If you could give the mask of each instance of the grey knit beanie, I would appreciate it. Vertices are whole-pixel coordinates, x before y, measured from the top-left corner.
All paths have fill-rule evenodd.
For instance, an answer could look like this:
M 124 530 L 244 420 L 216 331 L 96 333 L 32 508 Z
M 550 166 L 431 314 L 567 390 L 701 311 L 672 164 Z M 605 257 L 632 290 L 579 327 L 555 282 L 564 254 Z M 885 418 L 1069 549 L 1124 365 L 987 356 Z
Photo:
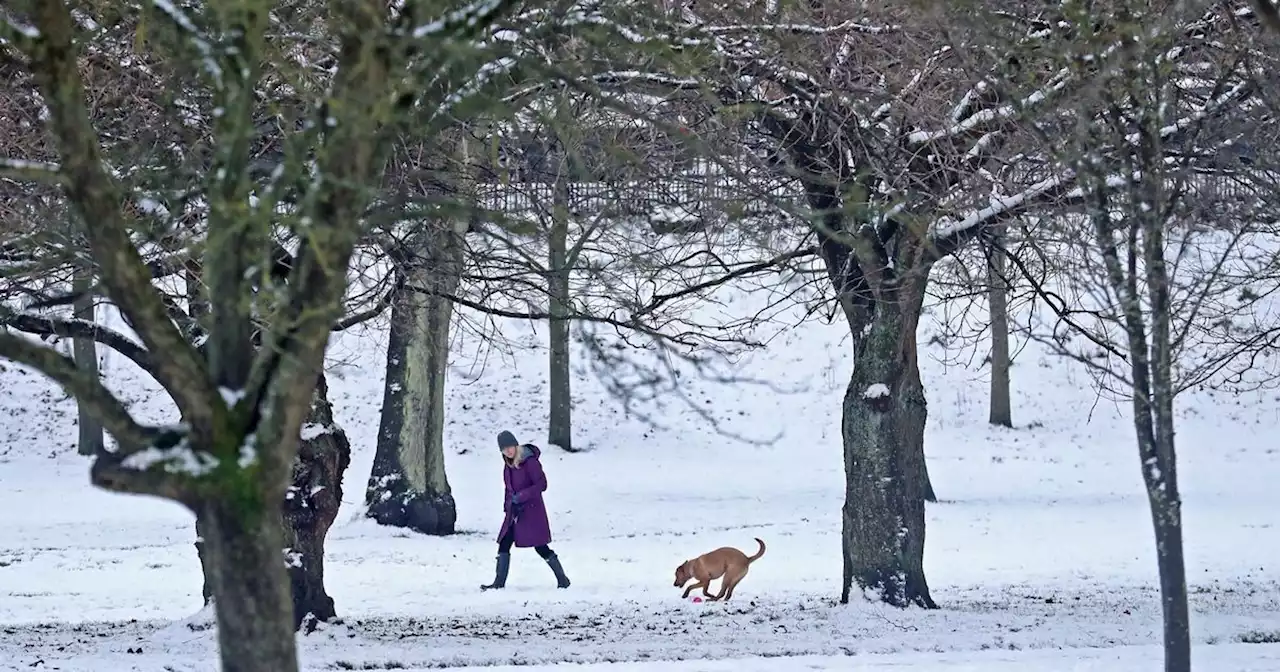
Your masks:
M 514 435 L 509 431 L 503 430 L 498 434 L 497 439 L 498 447 L 502 449 L 509 446 L 518 446 L 519 443 Z

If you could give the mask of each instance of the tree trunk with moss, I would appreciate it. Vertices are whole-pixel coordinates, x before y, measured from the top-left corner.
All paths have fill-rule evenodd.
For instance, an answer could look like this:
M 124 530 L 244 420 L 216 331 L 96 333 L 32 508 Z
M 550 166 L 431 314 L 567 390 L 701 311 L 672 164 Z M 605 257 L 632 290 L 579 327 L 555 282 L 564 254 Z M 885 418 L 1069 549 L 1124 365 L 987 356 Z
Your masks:
M 374 463 L 366 492 L 367 515 L 381 524 L 409 528 L 428 535 L 447 535 L 455 533 L 456 506 L 446 474 L 444 454 L 445 393 L 453 303 L 451 298 L 460 284 L 465 222 L 430 222 L 413 238 L 398 265 L 405 278 L 404 286 L 393 299 L 383 406 Z
M 289 612 L 288 582 L 284 580 L 284 563 L 281 551 L 284 538 L 282 519 L 275 509 L 233 499 L 226 501 L 208 501 L 196 511 L 198 532 L 204 543 L 205 573 L 210 592 L 216 596 L 216 615 L 219 648 L 224 670 L 240 672 L 272 672 L 296 669 L 294 633 Z
M 350 445 L 344 431 L 334 420 L 325 376 L 321 375 L 314 394 L 312 405 L 301 431 L 299 447 L 291 471 L 291 482 L 282 500 L 284 542 L 282 548 L 283 561 L 288 569 L 294 628 L 312 629 L 316 623 L 336 618 L 335 605 L 324 586 L 324 546 L 327 533 L 337 516 L 342 500 L 342 479 L 350 460 Z M 210 602 L 213 592 L 212 560 L 208 554 L 206 539 L 197 520 L 198 539 L 196 546 L 204 577 L 202 592 L 206 605 Z
M 897 606 L 917 605 L 935 609 L 924 574 L 926 472 L 923 447 L 927 407 L 916 357 L 919 297 L 912 297 L 904 304 L 877 302 L 866 326 L 853 340 L 854 368 L 842 405 L 842 431 L 846 477 L 846 495 L 843 513 L 844 578 L 841 601 L 847 603 L 854 584 L 881 601 Z
M 930 491 L 923 447 L 927 408 L 918 365 L 917 333 L 930 264 L 911 240 L 894 248 L 841 231 L 864 231 L 869 227 L 847 214 L 839 193 L 827 185 L 809 184 L 809 203 L 814 211 L 825 213 L 819 235 L 821 254 L 831 283 L 850 330 L 853 368 L 842 404 L 842 437 L 846 488 L 842 516 L 842 604 L 849 601 L 855 586 L 871 599 L 900 607 L 915 605 L 936 609 L 924 574 L 925 502 Z
M 270 2 L 237 2 L 188 20 L 188 7 L 167 12 L 168 38 L 149 45 L 165 72 L 195 72 L 182 85 L 199 87 L 211 113 L 199 147 L 175 147 L 205 157 L 198 175 L 132 174 L 127 188 L 108 171 L 116 161 L 104 148 L 83 74 L 85 35 L 66 0 L 19 2 L 14 10 L 32 29 L 4 31 L 12 63 L 30 74 L 48 111 L 40 119 L 57 161 L 31 163 L 62 190 L 84 245 L 73 253 L 91 259 L 102 293 L 119 311 L 137 338 L 127 338 L 104 326 L 62 321 L 58 328 L 90 336 L 130 358 L 158 382 L 179 412 L 181 423 L 150 425 L 139 422 L 114 392 L 60 351 L 0 329 L 0 356 L 40 371 L 74 396 L 115 440 L 116 448 L 95 453 L 89 477 L 98 488 L 179 502 L 194 513 L 216 618 L 220 668 L 227 672 L 292 672 L 298 669 L 290 581 L 285 569 L 286 532 L 281 508 L 292 477 L 310 482 L 338 477 L 342 449 L 318 450 L 320 473 L 294 468 L 299 435 L 312 408 L 330 334 L 343 312 L 351 257 L 365 235 L 369 205 L 380 189 L 394 129 L 413 127 L 435 132 L 419 111 L 451 109 L 459 86 L 476 78 L 484 59 L 447 59 L 443 51 L 474 41 L 515 8 L 516 3 L 422 7 L 424 21 L 439 17 L 437 30 L 410 37 L 390 16 L 383 1 L 329 2 L 324 40 L 338 46 L 322 87 L 298 86 L 297 121 L 267 130 L 289 156 L 266 184 L 249 170 L 261 146 L 262 86 L 296 65 L 272 49 Z M 131 205 L 143 193 L 182 193 L 205 205 L 199 239 L 188 240 L 208 293 L 207 331 L 197 347 L 174 321 L 171 302 L 155 285 L 154 271 L 137 247 L 137 232 L 155 228 L 148 214 Z M 422 57 L 449 60 L 444 86 L 424 88 L 406 85 Z M 283 277 L 263 272 L 263 260 L 274 258 L 281 234 L 297 242 Z M 326 512 L 292 532 L 295 543 L 316 543 L 333 518 Z M 225 46 L 183 65 L 196 52 L 176 46 L 207 43 Z M 469 102 L 500 99 L 485 89 Z M 278 198 L 296 206 L 282 216 Z M 160 103 L 149 107 L 164 116 L 170 110 Z M 158 127 L 178 119 L 157 119 Z

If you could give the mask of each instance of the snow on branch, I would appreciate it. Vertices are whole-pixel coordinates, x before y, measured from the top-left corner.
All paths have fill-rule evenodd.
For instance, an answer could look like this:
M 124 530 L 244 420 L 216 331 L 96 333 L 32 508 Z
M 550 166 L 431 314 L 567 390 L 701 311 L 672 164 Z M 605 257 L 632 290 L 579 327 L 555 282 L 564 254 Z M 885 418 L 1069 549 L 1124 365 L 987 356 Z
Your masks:
M 137 471 L 147 471 L 153 469 L 158 469 L 166 473 L 198 478 L 213 472 L 220 465 L 220 460 L 213 455 L 195 450 L 184 440 L 173 446 L 165 448 L 149 447 L 129 455 L 120 461 L 120 467 Z
M 40 37 L 40 31 L 33 26 L 18 22 L 14 19 L 8 16 L 6 10 L 0 7 L 0 45 L 10 41 L 18 41 L 20 47 L 22 42 L 30 42 L 36 40 Z
M 608 29 L 626 42 L 637 45 L 657 41 L 672 45 L 678 45 L 687 44 L 686 40 L 669 35 L 659 34 L 646 35 L 630 27 L 624 25 L 595 11 L 586 11 L 580 7 L 569 13 L 564 23 L 565 27 L 580 25 L 591 25 Z
M 999 121 L 1013 121 L 1028 110 L 1038 107 L 1051 99 L 1054 95 L 1063 91 L 1070 78 L 1070 70 L 1063 67 L 1047 85 L 1025 97 L 1018 102 L 981 110 L 956 123 L 942 129 L 931 131 L 918 131 L 910 133 L 907 138 L 908 142 L 918 145 L 927 144 L 973 132 Z
M 1160 129 L 1159 136 L 1163 139 L 1168 139 L 1183 131 L 1187 130 L 1219 112 L 1226 106 L 1239 102 L 1251 95 L 1253 88 L 1252 83 L 1248 81 L 1240 82 L 1224 93 L 1200 107 L 1190 114 Z M 1127 135 L 1125 139 L 1128 144 L 1135 145 L 1140 141 L 1140 132 L 1134 132 Z
M 597 84 L 649 84 L 674 91 L 685 90 L 695 90 L 701 87 L 702 83 L 698 80 L 693 78 L 683 78 L 657 73 L 633 70 L 604 72 L 596 74 L 591 77 L 592 81 Z
M 1076 172 L 1068 169 L 1057 176 L 1045 179 L 1010 197 L 995 197 L 988 206 L 977 210 L 960 220 L 940 219 L 931 226 L 930 237 L 934 242 L 962 235 L 980 227 L 1020 213 L 1056 195 L 1072 200 L 1083 198 L 1085 194 L 1083 187 L 1066 190 L 1076 179 Z M 1247 96 L 1252 89 L 1247 83 L 1240 83 L 1204 106 L 1197 108 L 1178 120 L 1161 128 L 1158 135 L 1164 140 L 1169 140 Z M 1114 175 L 1104 178 L 1104 187 L 1110 189 L 1134 183 L 1144 178 L 1140 170 L 1127 175 Z M 1131 134 L 1125 138 L 1130 145 L 1136 143 L 1136 138 Z M 1174 158 L 1165 158 L 1165 164 L 1172 163 Z
M 1068 65 L 1058 70 L 1045 86 L 1016 102 L 979 111 L 968 116 L 964 116 L 975 93 L 979 93 L 985 82 L 980 81 L 975 88 L 966 94 L 953 110 L 951 116 L 952 124 L 944 128 L 931 131 L 917 131 L 908 135 L 908 141 L 913 144 L 924 145 L 979 131 L 992 124 L 1015 121 L 1024 114 L 1048 102 L 1057 94 L 1061 93 L 1074 78 Z M 1214 16 L 1211 11 L 1204 19 L 1190 23 L 1181 30 L 1184 34 L 1193 35 L 1204 29 Z M 1100 63 L 1119 53 L 1123 44 L 1117 43 L 1108 47 L 1096 56 L 1092 56 L 1088 59 Z M 1185 49 L 1175 47 L 1164 55 L 1165 60 L 1174 61 L 1189 52 Z M 1244 85 L 1240 85 L 1224 96 L 1235 96 L 1242 92 Z M 1186 123 L 1194 123 L 1193 119 Z
M 0 157 L 0 176 L 9 177 L 22 180 L 49 181 L 57 179 L 62 167 L 58 163 Z
M 457 29 L 463 27 L 474 28 L 486 23 L 504 10 L 510 3 L 506 0 L 477 0 L 465 6 L 446 12 L 443 16 L 415 27 L 411 33 L 413 39 L 423 39 L 430 36 L 441 35 L 453 35 Z
M 850 32 L 868 34 L 887 34 L 901 31 L 902 26 L 897 24 L 881 25 L 871 25 L 851 20 L 831 26 L 825 26 L 806 24 L 744 24 L 702 27 L 701 30 L 707 34 L 716 35 L 741 33 L 755 35 L 762 33 L 780 33 L 822 35 Z
M 0 305 L 0 326 L 7 326 L 17 330 L 43 337 L 70 338 L 86 338 L 102 344 L 121 354 L 149 373 L 153 366 L 151 354 L 144 346 L 120 332 L 90 320 L 57 317 L 10 311 Z
M 967 216 L 957 221 L 949 218 L 940 218 L 932 224 L 929 237 L 934 242 L 964 234 L 985 225 L 1022 212 L 1058 193 L 1074 180 L 1075 172 L 1067 169 L 1061 175 L 1045 179 L 1012 196 L 1004 197 L 993 197 L 988 206 L 974 211 Z
M 904 100 L 923 83 L 925 74 L 932 69 L 943 59 L 954 54 L 954 50 L 948 45 L 944 45 L 930 54 L 924 65 L 915 72 L 912 78 L 894 97 L 898 102 Z M 868 125 L 882 122 L 888 119 L 896 107 L 894 102 L 885 102 L 869 115 Z

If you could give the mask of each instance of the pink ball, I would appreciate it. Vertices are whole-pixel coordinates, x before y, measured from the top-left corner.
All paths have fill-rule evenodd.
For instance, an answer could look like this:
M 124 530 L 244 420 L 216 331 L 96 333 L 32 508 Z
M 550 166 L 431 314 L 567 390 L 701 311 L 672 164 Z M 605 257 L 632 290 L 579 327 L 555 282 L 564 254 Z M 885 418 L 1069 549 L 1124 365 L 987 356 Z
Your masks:
M 700 597 L 696 597 L 696 596 L 691 599 L 695 603 L 700 603 L 704 600 Z

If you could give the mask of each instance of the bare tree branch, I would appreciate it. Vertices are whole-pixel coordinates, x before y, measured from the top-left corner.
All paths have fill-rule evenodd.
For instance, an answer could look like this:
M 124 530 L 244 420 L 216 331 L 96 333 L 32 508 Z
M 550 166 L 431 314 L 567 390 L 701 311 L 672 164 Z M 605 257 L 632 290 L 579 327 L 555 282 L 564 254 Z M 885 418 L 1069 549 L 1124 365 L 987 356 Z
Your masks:
M 150 445 L 155 437 L 155 433 L 137 423 L 125 407 L 96 377 L 90 376 L 76 366 L 73 360 L 51 348 L 35 343 L 28 338 L 6 332 L 0 331 L 0 356 L 30 367 L 49 377 L 87 406 L 121 447 L 121 452 L 127 454 L 141 450 Z
M 125 356 L 150 374 L 154 366 L 153 359 L 145 348 L 121 333 L 99 324 L 85 320 L 67 319 L 20 313 L 11 313 L 0 307 L 0 325 L 7 325 L 15 329 L 34 335 L 89 339 L 102 344 Z
M 110 176 L 104 170 L 100 147 L 90 119 L 74 43 L 77 28 L 68 8 L 61 2 L 40 2 L 34 19 L 39 33 L 28 52 L 33 70 L 50 111 L 49 124 L 63 157 L 62 166 L 72 206 L 76 209 L 92 255 L 99 265 L 100 279 L 113 303 L 117 305 L 149 351 L 165 351 L 166 357 L 154 365 L 152 372 L 173 398 L 188 423 L 194 428 L 211 430 L 215 422 L 216 393 L 208 381 L 201 358 L 169 318 L 166 308 L 151 284 L 151 273 L 129 236 L 130 224 L 121 208 L 122 196 Z

